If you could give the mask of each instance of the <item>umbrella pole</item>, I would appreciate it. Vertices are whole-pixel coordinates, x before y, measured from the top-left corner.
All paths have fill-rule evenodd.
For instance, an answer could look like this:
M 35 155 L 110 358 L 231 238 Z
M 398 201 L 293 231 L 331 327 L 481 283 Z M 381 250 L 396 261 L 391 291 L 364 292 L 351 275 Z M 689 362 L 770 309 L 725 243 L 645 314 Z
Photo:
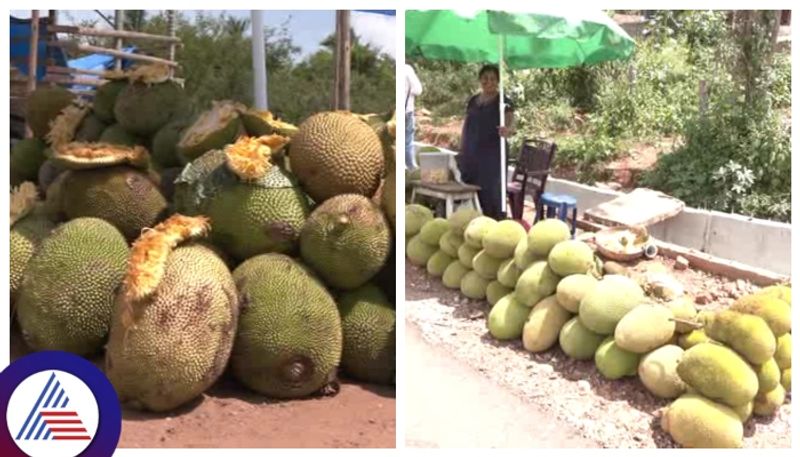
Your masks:
M 500 74 L 499 89 L 500 127 L 505 127 L 505 114 L 504 91 L 503 87 L 505 78 L 504 77 L 503 62 L 504 64 L 504 35 L 500 34 L 498 37 L 499 73 Z M 506 175 L 507 171 L 506 166 L 506 142 L 504 137 L 500 137 L 500 154 L 501 176 L 501 211 L 505 217 L 506 209 L 506 194 L 507 180 Z

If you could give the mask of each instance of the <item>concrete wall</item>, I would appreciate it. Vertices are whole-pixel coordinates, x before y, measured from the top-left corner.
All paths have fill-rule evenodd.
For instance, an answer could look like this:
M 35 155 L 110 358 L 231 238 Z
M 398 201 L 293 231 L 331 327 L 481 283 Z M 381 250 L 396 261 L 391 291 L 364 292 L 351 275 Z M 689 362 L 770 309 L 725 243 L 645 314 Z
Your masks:
M 696 209 L 687 207 L 683 212 L 676 216 L 649 227 L 650 234 L 660 240 L 695 249 L 719 257 L 766 269 L 779 274 L 791 275 L 791 225 L 732 214 Z M 549 177 L 546 188 L 548 192 L 569 194 L 577 199 L 579 213 L 621 195 L 620 192 L 598 188 L 560 179 Z

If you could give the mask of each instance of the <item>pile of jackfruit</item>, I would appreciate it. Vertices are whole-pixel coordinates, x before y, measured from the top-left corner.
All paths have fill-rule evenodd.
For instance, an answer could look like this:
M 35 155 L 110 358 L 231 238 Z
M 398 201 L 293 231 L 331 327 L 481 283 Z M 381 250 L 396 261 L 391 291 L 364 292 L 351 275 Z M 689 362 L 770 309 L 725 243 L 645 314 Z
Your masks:
M 162 66 L 110 74 L 90 104 L 59 87 L 38 88 L 28 99 L 27 119 L 36 137 L 18 142 L 12 150 L 11 287 L 12 313 L 29 350 L 64 350 L 90 358 L 104 356 L 105 370 L 123 404 L 153 411 L 170 411 L 200 396 L 226 371 L 251 390 L 275 399 L 337 393 L 339 373 L 359 381 L 392 385 L 395 378 L 394 152 L 395 126 L 393 113 L 362 115 L 341 111 L 315 113 L 296 126 L 233 101 L 219 101 L 195 113 L 184 90 Z
M 470 208 L 459 209 L 447 219 L 435 217 L 429 208 L 415 204 L 406 205 L 406 256 L 412 264 L 425 268 L 430 275 L 440 278 L 445 287 L 458 290 L 470 299 L 487 300 L 492 307 L 487 317 L 488 332 L 497 340 L 521 340 L 526 351 L 543 352 L 557 346 L 572 360 L 593 360 L 600 375 L 611 380 L 637 375 L 644 387 L 656 397 L 675 400 L 662 411 L 661 427 L 684 447 L 742 447 L 743 425 L 752 415 L 773 416 L 791 391 L 791 289 L 784 285 L 771 286 L 737 300 L 730 308 L 717 311 L 697 311 L 693 300 L 679 290 L 667 293 L 644 278 L 634 276 L 616 264 L 602 261 L 589 244 L 572 238 L 568 225 L 557 219 L 540 220 L 527 232 L 516 220 L 495 221 Z

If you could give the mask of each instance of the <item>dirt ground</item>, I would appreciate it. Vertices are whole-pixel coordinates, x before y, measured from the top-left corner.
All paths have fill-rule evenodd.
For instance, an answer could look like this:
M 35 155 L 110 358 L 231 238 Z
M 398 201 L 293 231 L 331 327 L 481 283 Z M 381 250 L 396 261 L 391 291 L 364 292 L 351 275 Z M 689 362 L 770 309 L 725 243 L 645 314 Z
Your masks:
M 124 448 L 394 448 L 396 444 L 395 387 L 362 384 L 342 379 L 340 392 L 335 396 L 286 401 L 274 401 L 249 391 L 225 374 L 215 385 L 198 399 L 170 413 L 147 413 L 123 409 L 123 421 L 119 447 Z M 11 361 L 27 353 L 27 349 L 16 331 L 12 331 Z M 95 363 L 100 364 L 102 359 L 96 359 Z
M 628 448 L 677 447 L 676 443 L 659 426 L 659 409 L 668 405 L 669 401 L 659 399 L 648 392 L 636 377 L 613 381 L 606 380 L 597 372 L 592 361 L 576 361 L 570 359 L 556 346 L 548 351 L 535 354 L 525 351 L 520 341 L 500 342 L 493 339 L 487 331 L 485 321 L 489 308 L 488 302 L 466 299 L 458 291 L 445 288 L 437 278 L 430 277 L 425 270 L 406 262 L 406 326 L 417 328 L 424 343 L 446 354 L 453 361 L 470 368 L 501 389 L 513 393 L 510 401 L 522 408 L 535 408 L 541 416 L 562 423 L 562 427 L 575 433 L 568 438 L 584 440 L 597 447 Z M 731 281 L 692 270 L 673 272 L 669 260 L 662 262 L 684 285 L 689 295 L 706 294 L 710 302 L 697 306 L 700 310 L 726 305 L 732 298 L 753 289 L 748 283 Z M 791 447 L 790 428 L 791 402 L 787 402 L 773 417 L 755 417 L 746 422 L 744 446 L 750 448 Z M 436 426 L 435 421 L 416 425 L 421 428 Z M 642 262 L 635 269 L 645 268 L 651 262 Z M 540 446 L 554 446 L 550 441 Z M 408 396 L 415 395 L 410 389 Z

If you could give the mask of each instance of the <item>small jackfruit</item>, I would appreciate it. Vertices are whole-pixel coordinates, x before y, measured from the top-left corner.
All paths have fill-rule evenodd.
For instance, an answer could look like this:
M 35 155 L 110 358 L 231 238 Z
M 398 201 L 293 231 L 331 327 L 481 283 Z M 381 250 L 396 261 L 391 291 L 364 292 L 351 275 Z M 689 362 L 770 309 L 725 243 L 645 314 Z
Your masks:
M 573 274 L 565 277 L 558 282 L 556 290 L 556 296 L 560 305 L 572 313 L 578 313 L 580 303 L 584 296 L 590 292 L 597 284 L 598 280 L 590 275 L 582 274 Z
M 468 298 L 477 300 L 481 300 L 485 298 L 488 285 L 491 281 L 482 277 L 476 271 L 469 271 L 461 278 L 460 289 L 462 294 Z
M 727 347 L 712 343 L 701 343 L 686 350 L 677 368 L 678 374 L 685 383 L 712 400 L 721 402 L 730 406 L 740 406 L 754 399 L 758 391 L 758 379 L 756 374 L 749 364 L 735 352 Z
M 551 295 L 537 303 L 532 309 L 523 328 L 522 340 L 524 348 L 531 352 L 539 352 L 546 351 L 558 341 L 560 332 L 562 328 L 572 316 L 569 312 L 562 308 L 558 303 L 555 296 Z
M 781 370 L 774 359 L 770 359 L 766 363 L 759 365 L 753 367 L 758 378 L 759 386 L 759 393 L 762 394 L 773 390 L 780 382 L 781 374 Z
M 533 263 L 538 260 L 545 260 L 544 256 L 538 256 L 528 248 L 528 237 L 526 236 L 520 239 L 514 251 L 514 261 L 516 266 L 522 271 L 528 268 Z
M 656 396 L 663 398 L 675 398 L 683 394 L 686 389 L 686 385 L 681 379 L 677 372 L 677 367 L 685 351 L 676 345 L 665 345 L 654 350 L 642 357 L 638 367 L 639 378 L 647 389 Z
M 723 310 L 715 313 L 708 313 L 701 316 L 705 332 L 710 338 L 728 345 L 750 362 L 757 365 L 767 362 L 775 354 L 776 346 L 776 339 L 766 322 L 761 317 L 728 310 Z
M 98 141 L 103 132 L 108 126 L 108 125 L 100 119 L 97 115 L 93 113 L 86 116 L 82 121 L 78 129 L 75 133 L 74 140 L 82 142 L 94 142 Z
M 418 235 L 416 235 L 411 238 L 406 247 L 406 255 L 411 263 L 418 266 L 426 266 L 431 257 L 438 251 L 437 247 L 428 244 L 421 241 Z
M 481 213 L 476 209 L 469 207 L 463 207 L 454 212 L 448 219 L 450 227 L 455 234 L 459 236 L 464 236 L 465 229 L 472 220 L 481 216 Z
M 417 235 L 425 223 L 434 218 L 433 213 L 429 208 L 416 204 L 408 204 L 405 208 L 405 234 L 407 238 Z
M 641 354 L 649 352 L 667 343 L 672 337 L 675 332 L 675 324 L 672 320 L 672 312 L 662 305 L 643 304 L 635 307 L 620 320 L 615 329 L 614 338 L 617 345 L 622 349 Z
M 452 289 L 460 289 L 462 278 L 471 270 L 465 267 L 458 261 L 452 261 L 445 270 L 442 276 L 442 282 L 445 287 Z M 420 242 L 420 244 L 425 244 Z
M 424 224 L 421 228 L 419 235 L 421 241 L 433 246 L 439 246 L 440 239 L 449 228 L 447 221 L 443 218 L 434 218 Z
M 462 244 L 463 244 L 464 240 L 453 234 L 452 230 L 448 229 L 441 237 L 439 241 L 439 246 L 441 250 L 451 257 L 456 258 L 458 257 L 458 250 Z
M 458 258 L 463 266 L 469 269 L 473 269 L 473 262 L 475 257 L 481 250 L 481 249 L 473 247 L 466 243 L 463 243 L 458 249 Z
M 497 278 L 497 273 L 502 261 L 491 256 L 484 250 L 481 250 L 473 259 L 473 269 L 484 278 L 491 281 Z
M 505 286 L 513 289 L 515 287 L 521 272 L 515 265 L 513 259 L 507 259 L 500 264 L 497 274 L 497 280 L 501 282 Z
M 553 294 L 556 290 L 559 278 L 549 267 L 546 261 L 538 261 L 533 264 L 519 276 L 515 289 L 515 294 L 520 302 L 528 306 L 533 306 L 543 298 Z
M 47 158 L 44 153 L 46 146 L 45 142 L 37 138 L 30 138 L 21 140 L 15 143 L 11 149 L 10 154 L 10 172 L 11 186 L 16 186 L 26 181 L 37 182 L 39 169 Z
M 153 162 L 162 168 L 176 167 L 182 166 L 184 161 L 183 157 L 179 155 L 177 147 L 183 131 L 191 125 L 188 119 L 178 119 L 170 122 L 162 127 L 152 138 L 150 150 Z
M 483 247 L 487 254 L 498 259 L 509 259 L 513 257 L 514 251 L 519 241 L 526 236 L 525 230 L 519 222 L 514 220 L 503 220 L 489 227 L 482 239 Z
M 770 391 L 763 393 L 759 393 L 755 398 L 753 402 L 753 414 L 760 416 L 770 416 L 776 413 L 785 400 L 786 394 L 784 387 L 779 383 L 775 388 Z
M 426 265 L 427 271 L 431 276 L 437 277 L 441 277 L 446 269 L 455 259 L 443 251 L 439 250 L 430 257 Z
M 638 367 L 640 359 L 640 355 L 620 348 L 615 344 L 613 336 L 609 336 L 599 345 L 594 358 L 596 367 L 601 374 L 607 379 L 613 380 L 628 376 L 636 376 Z
M 730 407 L 739 417 L 744 424 L 748 419 L 752 416 L 753 412 L 754 403 L 755 402 L 751 401 L 743 405 L 735 407 Z
M 503 297 L 511 293 L 513 293 L 513 289 L 507 287 L 500 283 L 500 282 L 496 280 L 491 282 L 487 285 L 486 292 L 486 299 L 490 305 L 494 305 Z
M 144 141 L 140 138 L 128 132 L 119 124 L 112 124 L 105 128 L 101 133 L 101 134 L 97 142 L 115 145 L 128 146 L 144 145 Z
M 50 124 L 61 112 L 65 108 L 73 102 L 75 95 L 65 88 L 58 86 L 40 86 L 27 97 L 26 112 L 26 120 L 32 131 L 35 137 L 44 140 L 50 129 Z
M 791 331 L 791 308 L 788 303 L 775 296 L 766 293 L 749 295 L 739 298 L 730 308 L 731 310 L 758 316 L 765 320 L 776 337 L 779 337 Z
M 644 293 L 639 285 L 634 281 L 626 276 L 612 275 L 606 275 L 598 282 L 596 286 L 583 297 L 579 309 L 579 314 L 582 324 L 596 333 L 607 335 L 613 334 L 619 320 L 632 309 L 645 301 Z
M 576 315 L 570 319 L 561 329 L 559 333 L 559 343 L 562 351 L 570 357 L 577 360 L 589 360 L 593 358 L 598 348 L 605 338 L 604 336 L 592 332 L 582 325 Z
M 780 368 L 783 369 L 791 368 L 791 357 L 792 347 L 791 334 L 785 334 L 776 340 L 776 350 L 774 356 L 775 360 Z
M 480 216 L 471 220 L 464 230 L 463 238 L 470 246 L 479 250 L 483 249 L 483 239 L 489 229 L 499 223 L 495 220 L 486 216 Z
M 678 339 L 678 343 L 685 351 L 691 347 L 701 343 L 714 342 L 705 333 L 703 329 L 695 329 L 688 333 L 680 335 Z
M 787 392 L 791 392 L 791 368 L 787 368 L 783 370 L 782 369 L 781 380 L 781 384 Z
M 672 311 L 673 316 L 677 319 L 688 321 L 694 321 L 697 315 L 697 311 L 695 307 L 694 300 L 690 297 L 684 296 L 675 299 L 667 303 L 668 308 Z M 684 322 L 675 322 L 675 331 L 681 334 L 690 333 L 695 327 Z
M 557 243 L 550 251 L 548 257 L 548 264 L 553 271 L 560 276 L 565 276 L 573 274 L 585 274 L 591 271 L 595 265 L 594 260 L 594 253 L 590 247 L 586 243 L 576 240 L 568 240 Z
M 791 305 L 791 288 L 786 285 L 772 285 L 759 290 L 755 294 L 764 294 L 778 298 Z
M 114 109 L 117 97 L 128 85 L 128 80 L 111 80 L 103 84 L 96 90 L 93 102 L 93 109 L 96 116 L 106 124 L 110 124 L 115 122 Z
M 501 298 L 492 308 L 488 316 L 487 323 L 488 329 L 490 333 L 495 339 L 502 340 L 509 340 L 521 338 L 525 323 L 532 309 L 519 302 L 514 298 L 514 294 L 510 294 Z
M 558 243 L 569 239 L 571 235 L 569 227 L 567 224 L 559 219 L 545 219 L 535 223 L 528 233 L 528 249 L 534 254 L 538 256 L 546 257 L 554 246 Z
M 744 430 L 739 416 L 729 407 L 694 394 L 685 394 L 671 404 L 662 415 L 661 422 L 662 429 L 670 434 L 675 441 L 686 448 L 741 448 Z

